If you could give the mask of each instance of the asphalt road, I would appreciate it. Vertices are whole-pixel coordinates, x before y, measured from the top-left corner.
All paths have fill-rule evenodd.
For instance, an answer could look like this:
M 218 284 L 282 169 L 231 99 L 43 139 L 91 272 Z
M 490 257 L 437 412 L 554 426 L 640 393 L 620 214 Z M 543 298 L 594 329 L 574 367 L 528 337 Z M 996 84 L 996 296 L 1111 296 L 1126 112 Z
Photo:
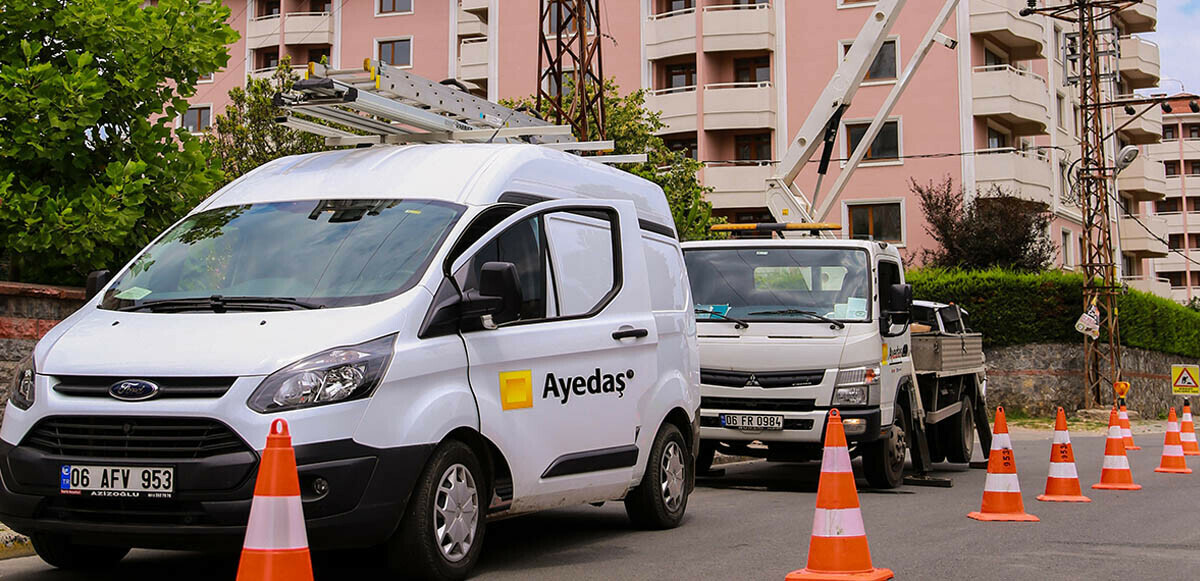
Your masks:
M 954 478 L 953 489 L 905 487 L 895 491 L 873 491 L 859 478 L 860 499 L 875 566 L 892 568 L 901 579 L 1083 579 L 1192 578 L 1200 568 L 1200 526 L 1200 460 L 1188 459 L 1196 475 L 1154 474 L 1162 450 L 1162 434 L 1136 435 L 1141 451 L 1130 452 L 1134 480 L 1145 488 L 1137 493 L 1089 490 L 1099 477 L 1104 437 L 1074 435 L 1077 467 L 1091 504 L 1042 503 L 1033 498 L 1043 490 L 1048 463 L 1050 433 L 1015 434 L 1015 452 L 1027 511 L 1041 517 L 1041 523 L 982 523 L 965 518 L 969 511 L 978 510 L 985 476 L 984 470 L 946 470 L 940 474 Z M 790 571 L 805 565 L 817 480 L 817 466 L 755 463 L 733 465 L 725 477 L 701 480 L 681 529 L 648 533 L 631 529 L 619 503 L 559 510 L 494 523 L 489 527 L 478 579 L 759 579 L 780 581 Z M 236 556 L 217 557 L 186 553 L 135 551 L 110 573 L 69 574 L 53 571 L 34 556 L 0 562 L 0 580 L 193 580 L 234 579 Z M 318 554 L 317 579 L 389 579 L 369 553 Z

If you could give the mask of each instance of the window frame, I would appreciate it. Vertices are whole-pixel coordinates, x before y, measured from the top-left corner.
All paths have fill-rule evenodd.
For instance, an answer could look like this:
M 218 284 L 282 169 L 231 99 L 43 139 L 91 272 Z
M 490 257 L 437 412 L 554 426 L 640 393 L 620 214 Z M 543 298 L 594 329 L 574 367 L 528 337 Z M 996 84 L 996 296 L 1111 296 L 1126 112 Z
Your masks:
M 876 6 L 878 4 L 878 0 L 863 0 L 859 1 L 853 0 L 837 0 L 836 8 L 839 10 L 859 8 L 862 7 Z
M 865 156 L 858 167 L 900 166 L 904 164 L 903 120 L 901 116 L 891 116 L 885 119 L 885 123 L 896 123 L 897 131 L 897 158 L 882 158 L 873 160 Z M 873 120 L 869 118 L 843 120 L 838 139 L 841 159 L 846 160 L 853 151 L 850 147 L 850 138 L 849 127 L 863 125 L 869 126 Z M 847 161 L 840 161 L 840 168 L 846 167 Z M 868 156 L 870 151 L 869 147 Z
M 759 84 L 772 82 L 774 69 L 770 53 L 766 55 L 762 55 L 734 58 L 732 62 L 734 74 L 734 83 Z M 760 61 L 766 61 L 765 67 L 767 72 L 767 78 L 763 80 L 738 81 L 739 65 L 749 64 L 749 68 L 744 70 L 749 70 L 752 75 L 756 73 L 762 68 Z
M 734 135 L 734 161 L 739 162 L 755 162 L 760 163 L 774 161 L 773 141 L 773 137 L 770 131 L 753 132 L 741 133 Z M 768 155 L 764 158 L 744 159 L 739 158 L 739 153 L 740 147 L 739 140 L 749 140 L 753 139 L 752 147 L 756 148 L 761 147 L 765 143 Z
M 886 242 L 899 248 L 907 248 L 907 223 L 905 219 L 907 202 L 904 197 L 894 197 L 890 198 L 881 198 L 846 200 L 842 202 L 842 223 L 846 225 L 846 234 L 848 240 L 868 240 L 874 242 Z M 858 206 L 879 206 L 882 205 L 899 205 L 900 213 L 899 212 L 900 240 L 861 239 L 853 237 L 853 225 L 850 219 L 850 208 Z M 874 225 L 872 220 L 871 230 Z
M 213 127 L 214 121 L 214 104 L 210 102 L 202 103 L 189 104 L 188 111 L 203 109 L 209 110 L 209 122 L 206 128 L 195 131 L 187 130 L 191 135 L 202 135 L 208 132 Z M 176 128 L 181 128 L 186 129 L 184 122 L 187 111 L 176 118 Z M 199 125 L 199 117 L 196 124 Z
M 384 0 L 374 0 L 374 17 L 388 17 L 393 16 L 414 14 L 415 12 L 416 0 L 408 0 L 410 7 L 408 11 L 382 11 L 382 5 Z M 401 0 L 391 0 L 394 2 L 403 1 Z
M 885 43 L 894 43 L 895 77 L 888 78 L 871 79 L 870 74 L 870 67 L 860 86 L 874 86 L 893 85 L 897 83 L 900 75 L 903 74 L 900 39 L 900 35 L 890 35 L 885 39 Z M 841 64 L 850 48 L 854 44 L 854 39 L 844 39 L 839 42 L 839 47 L 837 53 L 837 65 Z
M 386 43 L 394 43 L 402 41 L 408 41 L 409 45 L 409 64 L 405 65 L 398 65 L 389 63 L 385 63 L 387 66 L 402 69 L 412 69 L 415 65 L 415 40 L 413 35 L 401 35 L 390 37 L 380 37 L 374 39 L 375 49 L 375 58 L 382 62 L 382 46 Z
M 668 63 L 663 65 L 663 90 L 679 90 L 690 87 L 697 88 L 698 70 L 697 64 L 694 60 L 677 63 Z M 673 76 L 673 70 L 682 70 L 683 76 L 689 80 L 682 85 L 675 86 L 670 83 Z

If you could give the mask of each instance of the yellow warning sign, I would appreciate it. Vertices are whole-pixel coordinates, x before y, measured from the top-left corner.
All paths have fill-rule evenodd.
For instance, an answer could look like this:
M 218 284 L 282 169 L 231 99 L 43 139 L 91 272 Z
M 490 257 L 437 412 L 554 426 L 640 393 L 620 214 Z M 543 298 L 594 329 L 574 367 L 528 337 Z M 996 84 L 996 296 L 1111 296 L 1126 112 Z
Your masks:
M 1172 365 L 1172 393 L 1180 395 L 1200 395 L 1200 365 Z
M 1118 398 L 1126 398 L 1130 389 L 1130 383 L 1122 381 L 1117 381 L 1119 382 L 1114 382 L 1114 390 Z

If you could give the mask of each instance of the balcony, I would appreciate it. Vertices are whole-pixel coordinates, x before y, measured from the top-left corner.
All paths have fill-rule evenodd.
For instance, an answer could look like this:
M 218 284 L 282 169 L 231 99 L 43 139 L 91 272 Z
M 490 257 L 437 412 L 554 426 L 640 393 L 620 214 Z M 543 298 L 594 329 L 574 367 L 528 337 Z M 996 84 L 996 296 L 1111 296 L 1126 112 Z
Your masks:
M 489 8 L 489 0 L 461 0 L 461 10 L 480 16 L 486 15 Z
M 260 80 L 265 79 L 270 79 L 274 74 L 277 68 L 274 66 L 252 69 L 249 74 L 251 78 Z M 294 73 L 299 76 L 302 77 L 307 70 L 307 65 L 294 65 L 290 67 Z
M 1007 65 L 976 66 L 972 79 L 974 95 L 973 104 L 973 114 L 978 117 L 993 118 L 1012 128 L 1014 135 L 1045 135 L 1050 122 L 1050 95 L 1045 79 L 1037 74 Z
M 487 37 L 481 38 L 465 39 L 460 42 L 459 67 L 458 79 L 473 81 L 486 80 L 488 76 L 489 45 Z
M 695 86 L 648 91 L 646 95 L 646 105 L 647 109 L 661 112 L 660 120 L 667 126 L 657 132 L 659 135 L 686 132 L 692 132 L 697 130 L 697 91 Z
M 704 85 L 704 130 L 716 130 L 766 128 L 774 128 L 777 108 L 775 89 L 770 81 L 761 82 L 717 83 Z
M 773 166 L 767 163 L 746 162 L 738 164 L 707 165 L 703 172 L 704 185 L 715 188 L 709 195 L 709 199 L 715 208 L 761 207 L 766 205 L 765 193 L 766 189 L 766 181 L 773 173 Z
M 1160 79 L 1160 56 L 1159 47 L 1153 42 L 1134 36 L 1120 38 L 1119 45 L 1120 49 L 1119 70 L 1124 76 L 1129 87 L 1133 89 L 1143 89 L 1157 86 Z
M 970 9 L 970 29 L 971 33 L 996 42 L 1010 51 L 1010 57 L 1014 60 L 1042 59 L 1046 56 L 1043 41 L 1045 37 L 1044 17 L 1021 17 L 1018 12 L 1027 5 L 1024 0 L 994 0 L 986 2 L 972 2 Z
M 1192 212 L 1185 214 L 1182 212 L 1171 212 L 1167 213 L 1158 213 L 1154 216 L 1165 220 L 1167 232 L 1181 234 L 1184 227 L 1184 219 L 1186 218 L 1189 232 L 1200 232 L 1200 212 Z
M 457 26 L 457 33 L 460 38 L 473 38 L 486 36 L 488 27 L 487 23 L 477 14 L 460 10 L 458 15 Z
M 1128 33 L 1146 33 L 1155 31 L 1157 22 L 1157 0 L 1143 0 L 1140 4 L 1134 5 L 1120 12 L 1119 16 L 1125 25 L 1124 30 Z
M 703 7 L 703 50 L 707 52 L 762 50 L 773 50 L 775 45 L 774 36 L 774 10 L 768 3 L 742 5 L 714 5 Z
M 1156 258 L 1164 258 L 1169 254 L 1167 242 L 1168 232 L 1167 219 L 1156 216 L 1141 216 L 1137 217 L 1122 217 L 1119 223 L 1121 252 L 1139 259 Z
M 304 45 L 320 44 L 333 45 L 335 36 L 333 17 L 329 12 L 300 12 L 292 13 L 288 12 L 284 20 L 284 39 L 286 44 L 291 45 L 299 44 Z
M 980 193 L 985 193 L 995 186 L 1024 199 L 1045 204 L 1051 208 L 1054 204 L 1053 188 L 1054 178 L 1051 164 L 1048 157 L 1020 151 L 1009 148 L 987 150 L 975 156 L 977 189 Z
M 1160 107 L 1156 105 L 1149 108 L 1146 113 L 1136 119 L 1132 119 L 1145 108 L 1145 104 L 1134 107 L 1135 113 L 1131 115 L 1126 113 L 1123 107 L 1116 108 L 1114 117 L 1115 127 L 1124 127 L 1120 132 L 1122 136 L 1127 142 L 1138 145 L 1160 143 L 1163 133 L 1163 113 Z M 1117 101 L 1140 98 L 1136 94 L 1117 97 Z
M 1200 294 L 1200 289 L 1195 290 L 1189 294 L 1187 287 L 1172 287 L 1170 297 L 1173 300 L 1181 304 L 1187 304 L 1191 297 L 1197 296 L 1197 294 Z
M 1130 277 L 1123 277 L 1122 281 L 1132 289 L 1166 298 L 1172 298 L 1172 289 L 1170 281 L 1166 278 L 1162 278 L 1142 276 L 1132 276 Z
M 248 21 L 246 36 L 246 42 L 249 49 L 256 49 L 277 46 L 279 45 L 279 36 L 281 24 L 281 19 L 279 15 L 272 15 L 252 18 Z
M 694 54 L 696 50 L 696 15 L 694 7 L 675 11 L 652 15 L 648 19 L 645 29 L 645 41 L 647 58 L 652 60 L 687 54 Z
M 1120 192 L 1131 196 L 1137 202 L 1145 202 L 1161 200 L 1167 195 L 1167 181 L 1165 173 L 1165 168 L 1162 162 L 1147 158 L 1143 155 L 1139 155 L 1131 165 L 1118 173 L 1117 184 Z

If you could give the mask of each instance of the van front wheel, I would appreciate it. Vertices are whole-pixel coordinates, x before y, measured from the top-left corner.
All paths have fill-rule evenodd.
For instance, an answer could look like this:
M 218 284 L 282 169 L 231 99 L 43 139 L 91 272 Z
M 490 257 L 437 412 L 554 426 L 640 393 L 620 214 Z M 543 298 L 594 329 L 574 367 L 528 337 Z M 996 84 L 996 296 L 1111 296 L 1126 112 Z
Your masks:
M 683 435 L 676 426 L 667 422 L 657 433 L 650 452 L 645 473 L 640 484 L 628 493 L 624 501 L 627 514 L 633 523 L 640 528 L 651 529 L 669 529 L 679 525 L 685 512 L 689 493 L 688 486 L 689 477 L 694 466 Z
M 461 442 L 451 440 L 442 444 L 434 451 L 411 496 L 404 519 L 388 547 L 388 559 L 390 567 L 420 579 L 465 579 L 478 560 L 485 530 L 484 499 L 489 498 L 487 484 L 477 458 L 470 448 Z

